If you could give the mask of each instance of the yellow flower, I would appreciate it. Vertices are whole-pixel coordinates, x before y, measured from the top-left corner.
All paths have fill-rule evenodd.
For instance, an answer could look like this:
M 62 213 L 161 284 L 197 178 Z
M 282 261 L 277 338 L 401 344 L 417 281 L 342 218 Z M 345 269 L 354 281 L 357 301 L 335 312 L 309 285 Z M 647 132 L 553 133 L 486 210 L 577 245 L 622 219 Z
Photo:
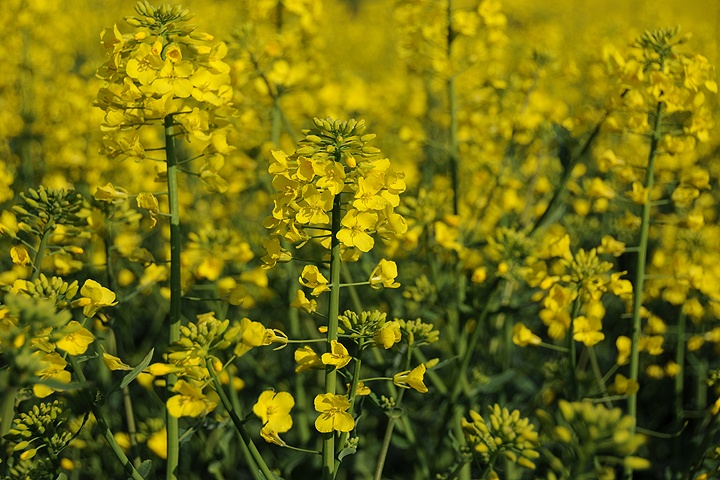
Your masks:
M 160 458 L 163 459 L 167 459 L 167 431 L 165 427 L 162 430 L 155 432 L 148 438 L 147 443 L 148 448 Z
M 89 318 L 94 316 L 100 308 L 117 305 L 115 293 L 108 289 L 102 286 L 97 282 L 91 279 L 86 281 L 80 291 L 83 297 L 74 303 L 74 306 L 83 306 L 83 314 Z
M 84 353 L 89 345 L 93 342 L 95 338 L 91 332 L 83 327 L 76 321 L 72 321 L 61 331 L 67 332 L 64 337 L 57 342 L 56 346 L 71 355 L 78 355 Z
M 397 321 L 393 321 L 384 324 L 381 328 L 377 329 L 373 334 L 373 339 L 377 345 L 385 349 L 389 349 L 396 343 L 400 342 L 402 335 L 400 329 L 400 323 Z
M 13 246 L 10 251 L 12 261 L 14 264 L 23 266 L 26 265 L 30 265 L 32 262 L 30 258 L 29 254 L 27 250 L 24 246 Z
M 182 379 L 177 381 L 172 390 L 179 394 L 169 398 L 166 404 L 168 412 L 173 416 L 178 418 L 183 416 L 194 417 L 206 414 L 214 410 L 220 400 L 216 392 L 210 391 L 207 395 L 203 393 L 202 389 L 192 385 Z
M 369 279 L 371 287 L 375 289 L 380 289 L 381 287 L 390 288 L 398 288 L 401 284 L 395 281 L 398 274 L 396 262 L 381 259 L 372 272 Z
M 261 259 L 264 263 L 263 268 L 272 268 L 278 263 L 284 263 L 289 262 L 292 258 L 291 253 L 281 247 L 280 240 L 278 237 L 274 237 L 263 240 L 263 244 L 267 252 L 266 256 L 261 257 Z
M 290 393 L 286 392 L 276 392 L 269 390 L 262 393 L 253 408 L 253 413 L 260 418 L 263 424 L 260 434 L 267 442 L 283 444 L 277 434 L 286 432 L 292 427 L 293 421 L 290 412 L 295 403 L 294 399 Z
M 39 357 L 44 368 L 34 374 L 42 380 L 51 380 L 55 382 L 66 383 L 70 383 L 71 379 L 71 373 L 65 370 L 67 363 L 58 353 L 54 352 L 47 354 L 44 352 L 39 351 L 34 353 L 35 356 Z M 46 384 L 38 383 L 33 386 L 33 392 L 36 397 L 40 398 L 44 398 L 57 391 Z
M 321 413 L 315 421 L 315 427 L 321 433 L 329 433 L 334 431 L 345 432 L 351 431 L 354 427 L 355 423 L 353 417 L 347 411 L 350 407 L 350 403 L 347 397 L 343 395 L 337 395 L 330 393 L 316 395 L 314 402 L 315 410 Z
M 295 298 L 290 305 L 291 307 L 296 308 L 305 312 L 311 314 L 317 310 L 318 305 L 316 300 L 312 299 L 308 299 L 305 294 L 302 290 L 298 289 Z
M 600 331 L 601 327 L 600 321 L 598 319 L 590 318 L 584 316 L 575 317 L 573 324 L 574 324 L 573 339 L 584 344 L 589 347 L 595 345 L 604 339 L 605 335 Z
M 541 338 L 533 333 L 533 332 L 522 323 L 520 322 L 515 325 L 513 329 L 513 333 L 512 340 L 514 344 L 523 347 L 530 345 L 536 346 L 541 344 L 542 342 Z
M 410 371 L 406 371 L 395 374 L 393 378 L 394 385 L 404 388 L 412 388 L 421 393 L 427 393 L 428 389 L 423 381 L 426 370 L 426 366 L 422 363 Z
M 132 367 L 124 363 L 119 357 L 103 352 L 102 358 L 104 363 L 108 369 L 115 371 L 121 370 L 125 370 L 127 371 L 132 370 Z
M 328 280 L 318 270 L 317 266 L 311 265 L 306 265 L 303 269 L 299 280 L 301 285 L 313 289 L 311 293 L 313 296 L 317 296 L 326 291 L 330 291 L 330 287 L 328 285 Z
M 340 242 L 347 247 L 356 247 L 363 252 L 368 252 L 374 247 L 374 239 L 366 232 L 375 226 L 378 219 L 378 214 L 366 212 L 361 212 L 356 209 L 351 209 L 343 218 L 341 222 L 343 228 L 337 233 L 337 237 Z
M 325 366 L 321 359 L 310 346 L 305 346 L 296 350 L 294 354 L 294 358 L 298 365 L 295 369 L 296 374 L 301 372 L 316 369 L 324 369 Z
M 619 336 L 616 340 L 616 348 L 618 349 L 618 353 L 616 361 L 617 365 L 625 365 L 630 357 L 632 344 L 632 340 L 625 336 Z
M 347 348 L 339 342 L 335 340 L 331 340 L 331 351 L 322 355 L 321 359 L 323 364 L 328 365 L 333 365 L 338 369 L 347 365 L 352 358 L 349 354 Z
M 97 187 L 94 197 L 96 200 L 117 201 L 121 201 L 127 199 L 128 193 L 123 189 L 114 187 L 112 183 L 108 183 L 104 186 Z

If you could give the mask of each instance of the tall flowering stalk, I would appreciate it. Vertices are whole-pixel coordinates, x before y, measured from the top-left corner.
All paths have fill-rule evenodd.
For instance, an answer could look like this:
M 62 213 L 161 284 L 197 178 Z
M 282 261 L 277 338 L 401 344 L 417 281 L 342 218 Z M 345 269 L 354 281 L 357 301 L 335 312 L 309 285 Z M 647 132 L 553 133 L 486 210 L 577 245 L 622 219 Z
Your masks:
M 180 254 L 181 248 L 180 213 L 178 195 L 180 164 L 190 160 L 180 159 L 175 143 L 176 137 L 182 136 L 200 146 L 203 163 L 195 174 L 212 189 L 223 190 L 227 184 L 217 173 L 224 163 L 224 156 L 232 150 L 226 143 L 227 118 L 231 112 L 230 101 L 232 97 L 228 65 L 222 61 L 227 49 L 223 42 L 213 44 L 211 35 L 195 31 L 196 27 L 186 23 L 194 16 L 185 8 L 165 4 L 157 8 L 144 1 L 136 4 L 137 16 L 126 17 L 126 22 L 136 30 L 131 34 L 122 34 L 117 26 L 103 31 L 101 38 L 109 58 L 97 73 L 106 82 L 99 92 L 96 104 L 106 112 L 102 128 L 106 133 L 103 143 L 105 152 L 109 157 L 120 160 L 131 158 L 136 161 L 147 159 L 164 163 L 166 168 L 158 171 L 159 177 L 166 180 L 170 223 L 170 285 L 169 340 L 171 344 L 180 340 L 181 304 Z M 176 478 L 179 455 L 178 419 L 168 412 L 167 416 L 168 448 L 167 479 Z M 137 197 L 139 205 L 150 210 L 154 222 L 160 206 L 151 193 Z M 152 145 L 146 145 L 143 130 L 162 126 L 165 135 Z M 175 390 L 177 377 L 169 374 L 167 384 L 169 395 Z M 148 153 L 165 152 L 160 158 L 152 158 Z
M 315 239 L 330 253 L 321 260 L 329 262 L 329 279 L 322 274 L 317 265 L 305 265 L 299 283 L 311 289 L 313 297 L 329 291 L 326 324 L 327 361 L 325 365 L 325 393 L 315 398 L 316 409 L 322 413 L 315 426 L 323 435 L 323 479 L 332 479 L 336 471 L 336 432 L 350 432 L 354 427 L 353 417 L 342 415 L 351 406 L 347 398 L 338 395 L 337 368 L 345 366 L 332 359 L 337 357 L 351 359 L 338 341 L 338 319 L 340 311 L 340 272 L 342 263 L 356 261 L 362 253 L 368 252 L 375 246 L 374 233 L 382 236 L 406 232 L 405 219 L 393 210 L 399 203 L 399 194 L 405 190 L 403 175 L 392 170 L 389 160 L 380 156 L 380 150 L 368 144 L 376 135 L 366 133 L 365 121 L 324 119 L 314 118 L 315 128 L 303 131 L 304 138 L 298 143 L 299 148 L 290 156 L 280 151 L 273 151 L 268 173 L 274 176 L 272 184 L 278 192 L 273 197 L 274 210 L 264 223 L 272 232 L 273 237 L 282 237 L 299 248 Z M 394 263 L 382 260 L 367 283 L 376 286 L 396 287 L 397 270 Z M 266 244 L 268 251 L 265 261 L 269 266 L 292 259 L 291 253 L 281 248 L 279 238 L 271 238 Z M 308 300 L 301 291 L 296 304 L 307 311 L 317 311 L 317 302 Z

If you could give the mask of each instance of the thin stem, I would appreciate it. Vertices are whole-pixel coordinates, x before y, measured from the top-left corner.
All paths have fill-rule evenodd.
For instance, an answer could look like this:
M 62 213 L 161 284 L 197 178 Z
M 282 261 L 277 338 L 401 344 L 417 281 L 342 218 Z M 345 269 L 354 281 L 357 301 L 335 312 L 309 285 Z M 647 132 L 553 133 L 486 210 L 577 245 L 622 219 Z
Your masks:
M 485 332 L 482 327 L 489 313 L 492 299 L 492 293 L 499 282 L 499 279 L 495 279 L 491 285 L 489 290 L 490 294 L 481 312 L 470 340 L 461 360 L 461 364 L 458 370 L 457 379 L 454 383 L 449 404 L 453 405 L 459 396 L 462 386 L 465 381 L 464 376 L 469 366 L 472 355 L 478 343 L 481 334 Z
M 633 320 L 632 343 L 630 366 L 630 380 L 637 382 L 639 375 L 639 341 L 641 329 L 641 318 L 642 296 L 644 288 L 646 263 L 648 247 L 650 216 L 650 197 L 654 184 L 654 169 L 658 143 L 661 137 L 661 123 L 663 112 L 663 102 L 658 102 L 656 109 L 648 161 L 647 174 L 644 187 L 647 192 L 648 197 L 643 205 L 639 245 L 633 294 Z M 636 420 L 631 427 L 631 435 L 635 435 L 637 419 L 637 392 L 629 397 L 628 406 L 628 414 Z M 633 473 L 632 468 L 626 468 L 625 474 L 628 480 L 632 479 Z
M 250 452 L 252 458 L 264 476 L 268 480 L 274 480 L 276 477 L 268 467 L 251 438 L 243 422 L 238 416 L 230 400 L 227 396 L 214 370 L 212 363 L 212 359 L 208 357 L 206 367 L 211 376 L 215 389 L 218 394 L 223 405 L 240 435 L 242 441 Z
M 358 345 L 358 353 L 355 362 L 352 380 L 349 393 L 350 406 L 348 410 L 352 416 L 354 409 L 357 396 L 357 387 L 360 380 L 360 376 L 362 363 L 362 356 L 367 340 L 361 339 Z M 340 436 L 338 443 L 338 448 L 341 452 L 349 436 L 350 432 L 343 432 Z M 337 462 L 334 474 L 336 476 L 341 462 Z
M 332 226 L 330 280 L 330 295 L 328 313 L 327 352 L 331 352 L 331 342 L 338 340 L 338 323 L 340 292 L 340 279 L 341 267 L 340 244 L 337 235 L 341 228 L 342 211 L 341 194 L 337 194 L 334 199 L 332 214 Z M 334 431 L 323 435 L 323 443 L 322 480 L 333 480 L 336 469 L 335 460 L 335 436 Z M 334 366 L 328 365 L 325 372 L 325 392 L 335 395 L 337 388 L 337 373 Z
M 455 93 L 455 77 L 453 73 L 448 79 L 446 84 L 448 103 L 448 111 L 450 119 L 449 131 L 448 148 L 449 163 L 453 193 L 453 215 L 459 214 L 459 199 L 460 195 L 459 184 L 459 159 L 458 136 L 458 114 L 457 97 Z M 452 29 L 452 23 L 451 0 L 448 0 L 448 38 L 447 53 L 449 59 L 452 51 L 452 44 L 454 37 L 454 33 Z
M 680 423 L 684 418 L 684 407 L 683 403 L 684 393 L 684 374 L 686 331 L 686 313 L 681 309 L 679 314 L 677 331 L 676 348 L 676 362 L 678 366 L 678 371 L 675 380 L 674 390 L 675 398 L 676 423 Z
M 33 270 L 30 279 L 31 283 L 32 282 L 38 279 L 41 271 L 41 264 L 43 260 L 47 248 L 47 244 L 52 232 L 54 225 L 54 221 L 46 225 L 41 238 L 40 243 L 37 249 L 35 257 L 33 261 Z
M 82 389 L 91 406 L 93 414 L 96 418 L 98 426 L 116 456 L 123 466 L 127 474 L 134 480 L 143 480 L 142 476 L 135 468 L 132 463 L 127 457 L 117 442 L 105 419 L 103 412 L 95 403 L 94 399 L 90 393 L 84 388 Z M 68 358 L 78 380 L 83 385 L 87 384 L 87 380 L 81 368 L 81 366 L 74 356 L 68 354 Z
M 590 346 L 587 349 L 589 355 L 592 368 L 594 375 L 600 391 L 603 396 L 606 400 L 605 403 L 608 408 L 612 408 L 612 404 L 609 398 L 609 393 L 602 374 L 594 347 Z
M 381 480 L 385 462 L 389 449 L 395 424 L 400 417 L 400 414 L 391 414 L 387 424 L 384 436 L 373 479 L 376 480 Z M 405 391 L 404 389 L 399 392 L 395 405 L 394 410 L 399 408 L 403 398 Z
M 164 119 L 167 166 L 168 196 L 170 219 L 170 287 L 169 334 L 169 344 L 179 341 L 180 335 L 181 305 L 181 265 L 180 260 L 181 246 L 180 229 L 177 154 L 175 147 L 173 118 L 168 116 Z M 166 409 L 167 442 L 168 450 L 166 480 L 178 480 L 177 470 L 179 461 L 179 431 L 178 418 L 174 417 Z M 167 378 L 167 389 L 168 397 L 171 395 L 177 380 L 177 376 L 170 374 Z

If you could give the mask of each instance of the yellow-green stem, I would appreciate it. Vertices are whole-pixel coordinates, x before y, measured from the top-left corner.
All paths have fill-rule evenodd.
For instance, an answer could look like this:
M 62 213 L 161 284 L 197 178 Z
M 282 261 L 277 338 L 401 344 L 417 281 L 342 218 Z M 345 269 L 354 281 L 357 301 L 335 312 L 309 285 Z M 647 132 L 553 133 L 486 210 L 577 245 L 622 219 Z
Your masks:
M 337 194 L 334 200 L 332 213 L 331 240 L 330 291 L 328 314 L 327 351 L 331 352 L 331 342 L 338 339 L 338 324 L 340 289 L 341 258 L 340 243 L 336 236 L 341 227 L 342 208 L 341 203 L 341 194 Z M 322 480 L 333 480 L 335 472 L 335 436 L 334 432 L 323 434 L 322 466 Z M 337 373 L 334 366 L 327 366 L 325 373 L 325 393 L 335 394 L 337 389 Z
M 172 116 L 168 116 L 164 119 L 167 166 L 168 198 L 170 219 L 170 300 L 169 323 L 169 344 L 179 341 L 180 333 L 181 307 L 181 265 L 180 261 L 181 245 L 180 229 L 177 155 L 174 138 L 174 122 Z M 174 417 L 166 409 L 167 444 L 168 450 L 166 480 L 177 480 L 178 476 L 177 470 L 179 459 L 179 432 L 178 419 Z M 169 398 L 177 380 L 176 375 L 167 375 L 167 394 Z
M 103 412 L 96 404 L 92 394 L 83 388 L 84 393 L 91 406 L 93 414 L 96 418 L 98 426 L 113 452 L 123 466 L 127 474 L 134 480 L 143 480 L 143 478 L 133 465 L 117 442 L 105 419 Z M 68 358 L 76 376 L 81 384 L 87 384 L 87 380 L 81 368 L 81 366 L 74 356 L 68 354 Z
M 654 120 L 644 188 L 648 194 L 642 209 L 642 221 L 640 231 L 633 296 L 633 318 L 632 345 L 630 361 L 630 380 L 637 382 L 639 375 L 639 341 L 641 329 L 641 317 L 642 297 L 644 288 L 646 260 L 647 256 L 651 206 L 651 193 L 654 186 L 654 169 L 657 149 L 661 136 L 661 126 L 663 111 L 663 102 L 658 102 Z M 628 414 L 634 418 L 635 422 L 631 428 L 631 434 L 635 434 L 637 419 L 637 393 L 630 395 L 628 402 Z M 633 473 L 632 468 L 626 468 L 626 479 L 632 479 Z
M 46 249 L 49 238 L 54 228 L 54 222 L 50 221 L 45 227 L 38 246 L 35 257 L 33 261 L 33 270 L 29 281 L 34 281 L 39 278 L 41 270 L 41 264 L 44 258 Z
M 569 353 L 569 382 L 571 390 L 571 394 L 570 396 L 573 400 L 577 400 L 579 396 L 579 392 L 577 374 L 577 357 L 576 342 L 574 339 L 574 320 L 578 315 L 580 307 L 580 302 L 579 297 L 574 300 L 571 316 L 571 319 L 568 334 L 568 339 L 569 343 L 568 347 Z

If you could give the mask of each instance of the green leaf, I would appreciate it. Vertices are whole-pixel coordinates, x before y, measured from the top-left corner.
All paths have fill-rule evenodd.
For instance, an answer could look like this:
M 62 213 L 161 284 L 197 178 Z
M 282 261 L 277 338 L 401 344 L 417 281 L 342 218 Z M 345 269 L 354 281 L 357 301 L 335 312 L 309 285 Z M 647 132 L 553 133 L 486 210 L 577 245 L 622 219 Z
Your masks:
M 150 473 L 152 464 L 152 461 L 148 459 L 148 460 L 143 461 L 139 467 L 137 469 L 138 473 L 144 478 L 147 478 Z
M 354 455 L 357 451 L 357 447 L 352 446 L 354 447 L 349 447 L 342 449 L 338 455 L 338 460 L 341 461 L 347 456 Z
M 143 361 L 126 374 L 121 381 L 115 383 L 106 394 L 105 397 L 109 396 L 111 394 L 124 388 L 136 378 L 150 363 L 152 359 L 154 352 L 154 348 L 150 350 L 150 351 L 143 360 Z

